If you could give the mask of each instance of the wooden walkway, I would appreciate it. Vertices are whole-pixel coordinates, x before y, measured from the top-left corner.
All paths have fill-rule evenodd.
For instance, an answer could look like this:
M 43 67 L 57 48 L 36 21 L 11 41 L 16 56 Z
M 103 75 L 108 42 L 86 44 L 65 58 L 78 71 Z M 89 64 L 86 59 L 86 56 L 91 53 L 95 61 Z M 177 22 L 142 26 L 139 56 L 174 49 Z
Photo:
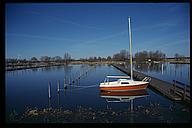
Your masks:
M 133 71 L 133 78 L 137 80 L 141 80 L 145 77 L 150 77 L 151 79 L 149 88 L 150 87 L 151 87 L 162 94 L 163 95 L 167 97 L 172 100 L 181 101 L 181 100 L 186 102 L 189 103 L 190 101 L 190 91 L 191 90 L 187 91 L 187 96 L 184 100 L 182 97 L 182 95 L 178 95 L 178 93 L 173 93 L 174 86 L 171 83 L 163 81 L 153 77 L 147 75 L 137 71 Z M 126 69 L 124 66 L 116 65 L 113 64 L 114 67 L 127 74 L 130 75 L 130 70 Z

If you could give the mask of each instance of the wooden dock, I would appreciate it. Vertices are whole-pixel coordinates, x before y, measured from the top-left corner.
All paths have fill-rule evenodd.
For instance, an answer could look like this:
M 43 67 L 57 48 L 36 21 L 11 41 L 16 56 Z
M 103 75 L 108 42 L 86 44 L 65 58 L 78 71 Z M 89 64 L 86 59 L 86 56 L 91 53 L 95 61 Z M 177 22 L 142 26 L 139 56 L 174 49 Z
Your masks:
M 188 103 L 190 103 L 190 88 L 187 88 L 187 91 L 182 91 L 183 90 L 182 88 L 178 86 L 173 86 L 175 85 L 165 81 L 163 81 L 159 79 L 152 77 L 140 72 L 136 71 L 133 70 L 133 78 L 137 80 L 141 80 L 145 77 L 150 77 L 151 79 L 149 87 L 151 87 L 162 94 L 163 95 L 172 100 L 179 101 L 184 101 Z M 129 75 L 130 75 L 130 70 L 125 68 L 124 66 L 118 65 L 113 65 L 115 64 L 111 65 L 123 72 Z M 185 93 L 185 96 L 183 96 L 183 93 Z M 186 88 L 184 89 L 186 90 Z M 175 90 L 175 94 L 174 92 Z

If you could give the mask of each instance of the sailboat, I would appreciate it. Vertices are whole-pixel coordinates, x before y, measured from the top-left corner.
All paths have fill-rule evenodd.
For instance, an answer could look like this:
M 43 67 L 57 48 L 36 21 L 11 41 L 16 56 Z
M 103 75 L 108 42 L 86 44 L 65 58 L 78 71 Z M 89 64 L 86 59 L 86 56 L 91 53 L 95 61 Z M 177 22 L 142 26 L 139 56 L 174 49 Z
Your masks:
M 132 47 L 131 30 L 131 19 L 132 18 L 128 17 L 129 27 L 130 50 L 130 63 L 131 73 L 131 77 L 129 80 L 127 75 L 127 79 L 125 76 L 117 76 L 119 77 L 113 76 L 107 76 L 104 82 L 99 85 L 101 91 L 124 91 L 141 90 L 146 89 L 149 84 L 150 79 L 151 79 L 150 77 L 146 77 L 141 81 L 137 81 L 133 80 L 133 74 L 132 57 Z M 120 78 L 116 81 L 110 82 L 109 79 L 110 78 Z

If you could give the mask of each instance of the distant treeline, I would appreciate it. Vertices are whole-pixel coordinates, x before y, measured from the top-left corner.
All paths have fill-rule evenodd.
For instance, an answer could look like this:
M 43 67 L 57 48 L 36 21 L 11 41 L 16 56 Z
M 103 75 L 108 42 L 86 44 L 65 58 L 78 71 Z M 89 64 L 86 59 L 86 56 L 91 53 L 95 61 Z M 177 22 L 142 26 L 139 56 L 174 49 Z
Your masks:
M 166 54 L 161 52 L 161 51 L 158 50 L 154 52 L 153 51 L 149 51 L 148 53 L 148 51 L 138 52 L 135 54 L 135 60 L 138 61 L 160 61 L 165 59 L 166 58 Z
M 32 62 L 33 64 L 33 62 L 36 63 L 41 61 L 42 62 L 60 62 L 67 63 L 71 61 L 72 59 L 71 60 L 71 55 L 69 53 L 65 53 L 63 57 L 63 58 L 59 56 L 52 57 L 46 56 L 41 56 L 39 60 L 35 57 L 33 57 L 29 60 L 23 59 L 9 59 L 11 58 L 7 59 L 6 60 L 7 63 L 11 63 L 18 62 L 18 61 L 22 63 Z
M 11 58 L 6 59 L 6 63 L 13 63 L 17 62 L 26 63 L 32 62 L 30 63 L 45 62 L 52 62 L 65 63 L 69 63 L 71 61 L 75 60 L 74 58 L 73 60 L 70 54 L 66 52 L 63 57 L 59 56 L 52 57 L 46 56 L 41 56 L 38 60 L 36 57 L 32 57 L 32 58 L 28 60 L 24 59 L 9 59 Z M 165 60 L 166 56 L 166 54 L 158 50 L 156 51 L 144 51 L 135 53 L 134 57 L 133 55 L 133 60 L 141 62 L 146 61 L 160 61 Z M 121 51 L 112 55 L 113 56 L 101 57 L 91 56 L 87 58 L 81 58 L 78 60 L 83 61 L 88 61 L 92 62 L 97 61 L 125 61 L 129 60 L 130 56 L 129 51 L 122 49 L 124 50 L 119 50 Z M 175 59 L 177 60 L 181 60 L 185 58 L 183 55 L 179 55 L 177 52 L 175 55 Z

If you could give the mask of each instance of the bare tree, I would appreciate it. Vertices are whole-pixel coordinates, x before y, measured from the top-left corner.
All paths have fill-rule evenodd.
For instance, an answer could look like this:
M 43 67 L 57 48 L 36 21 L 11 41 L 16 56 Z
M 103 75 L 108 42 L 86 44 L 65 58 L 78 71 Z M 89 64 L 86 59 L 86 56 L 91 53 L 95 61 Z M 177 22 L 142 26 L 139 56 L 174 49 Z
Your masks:
M 135 60 L 138 61 L 148 61 L 146 60 L 151 59 L 153 61 L 159 61 L 165 59 L 166 56 L 164 52 L 163 54 L 162 52 L 158 50 L 154 52 L 153 51 L 147 52 L 148 51 L 139 52 L 135 53 Z
M 113 55 L 113 59 L 116 60 L 120 60 L 124 61 L 128 59 L 129 59 L 129 52 L 123 49 L 123 50 L 120 51 L 120 52 Z
M 50 61 L 50 57 L 46 56 L 42 56 L 41 58 L 40 56 L 40 60 L 46 62 Z
M 112 59 L 110 55 L 109 57 L 108 55 L 107 60 L 111 60 Z
M 39 60 L 35 57 L 32 57 L 31 60 L 33 62 L 35 62 Z
M 53 61 L 60 62 L 62 61 L 62 57 L 58 56 L 54 56 L 56 57 L 53 57 Z
M 100 61 L 103 59 L 99 56 L 98 59 Z
M 70 54 L 66 52 L 64 55 L 64 62 L 67 64 L 70 62 L 71 58 Z
M 177 52 L 175 55 L 175 59 L 178 60 L 179 58 L 179 54 Z
M 184 60 L 184 56 L 177 53 L 175 55 L 175 59 L 178 60 Z

